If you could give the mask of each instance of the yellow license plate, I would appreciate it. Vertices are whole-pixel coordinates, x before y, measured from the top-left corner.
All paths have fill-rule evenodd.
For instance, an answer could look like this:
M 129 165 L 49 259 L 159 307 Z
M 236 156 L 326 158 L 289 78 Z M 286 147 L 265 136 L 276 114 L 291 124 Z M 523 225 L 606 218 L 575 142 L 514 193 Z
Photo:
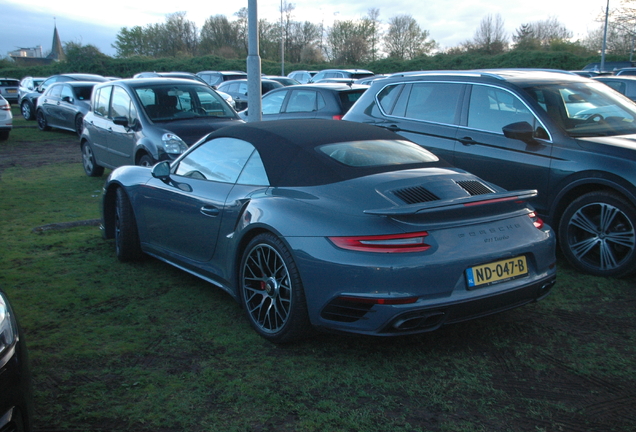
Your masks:
M 15 89 L 7 89 L 7 93 L 17 93 L 17 90 Z
M 489 285 L 495 283 L 501 282 L 523 276 L 528 275 L 528 270 L 525 255 L 473 267 L 466 270 L 466 275 L 469 288 Z

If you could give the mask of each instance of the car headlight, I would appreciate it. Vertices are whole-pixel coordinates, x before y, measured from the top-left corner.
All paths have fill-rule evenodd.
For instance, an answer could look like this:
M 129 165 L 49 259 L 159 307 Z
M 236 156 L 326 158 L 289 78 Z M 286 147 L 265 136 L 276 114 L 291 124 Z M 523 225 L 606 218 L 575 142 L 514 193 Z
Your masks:
M 0 292 L 0 366 L 4 365 L 3 359 L 7 350 L 11 348 L 15 342 L 17 330 L 9 309 L 7 301 L 4 296 Z
M 166 153 L 173 154 L 180 154 L 184 152 L 188 148 L 186 143 L 179 137 L 175 134 L 171 133 L 165 133 L 162 137 L 162 141 L 164 149 Z

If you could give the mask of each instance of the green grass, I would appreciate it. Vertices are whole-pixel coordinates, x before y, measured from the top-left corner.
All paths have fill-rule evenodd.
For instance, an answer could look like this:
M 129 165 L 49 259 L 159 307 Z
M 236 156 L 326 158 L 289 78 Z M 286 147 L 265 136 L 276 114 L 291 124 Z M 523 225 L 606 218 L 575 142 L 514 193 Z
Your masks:
M 383 338 L 323 334 L 293 346 L 275 346 L 255 335 L 239 307 L 225 292 L 154 259 L 134 264 L 118 263 L 112 242 L 103 241 L 96 225 L 53 230 L 37 230 L 47 224 L 98 219 L 99 192 L 104 180 L 86 177 L 79 162 L 32 167 L 19 165 L 3 168 L 0 175 L 0 284 L 8 294 L 26 332 L 34 379 L 37 429 L 51 431 L 377 431 L 554 431 L 558 430 L 633 431 L 636 427 L 636 376 L 635 279 L 602 279 L 576 273 L 561 259 L 556 289 L 544 301 L 494 316 L 411 337 Z M 22 132 L 66 138 L 70 136 L 17 127 L 5 146 L 29 139 Z

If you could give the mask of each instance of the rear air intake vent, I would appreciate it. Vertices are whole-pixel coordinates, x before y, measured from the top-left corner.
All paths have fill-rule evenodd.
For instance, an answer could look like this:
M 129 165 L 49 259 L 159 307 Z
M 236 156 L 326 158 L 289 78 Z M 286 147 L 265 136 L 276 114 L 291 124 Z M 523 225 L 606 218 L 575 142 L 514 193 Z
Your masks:
M 421 186 L 414 186 L 412 187 L 405 188 L 394 191 L 393 190 L 393 194 L 403 201 L 408 204 L 412 204 L 440 200 L 437 196 Z
M 472 196 L 479 195 L 494 193 L 495 191 L 490 188 L 484 184 L 478 181 L 472 180 L 467 181 L 457 181 L 456 183 Z

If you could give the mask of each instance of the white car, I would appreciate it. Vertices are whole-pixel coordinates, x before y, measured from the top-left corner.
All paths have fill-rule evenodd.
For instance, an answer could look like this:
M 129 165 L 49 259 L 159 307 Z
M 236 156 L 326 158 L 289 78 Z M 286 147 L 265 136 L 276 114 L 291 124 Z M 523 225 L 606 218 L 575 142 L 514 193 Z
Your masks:
M 9 102 L 0 95 L 0 141 L 8 140 L 10 132 L 12 128 L 12 119 L 13 119 Z

